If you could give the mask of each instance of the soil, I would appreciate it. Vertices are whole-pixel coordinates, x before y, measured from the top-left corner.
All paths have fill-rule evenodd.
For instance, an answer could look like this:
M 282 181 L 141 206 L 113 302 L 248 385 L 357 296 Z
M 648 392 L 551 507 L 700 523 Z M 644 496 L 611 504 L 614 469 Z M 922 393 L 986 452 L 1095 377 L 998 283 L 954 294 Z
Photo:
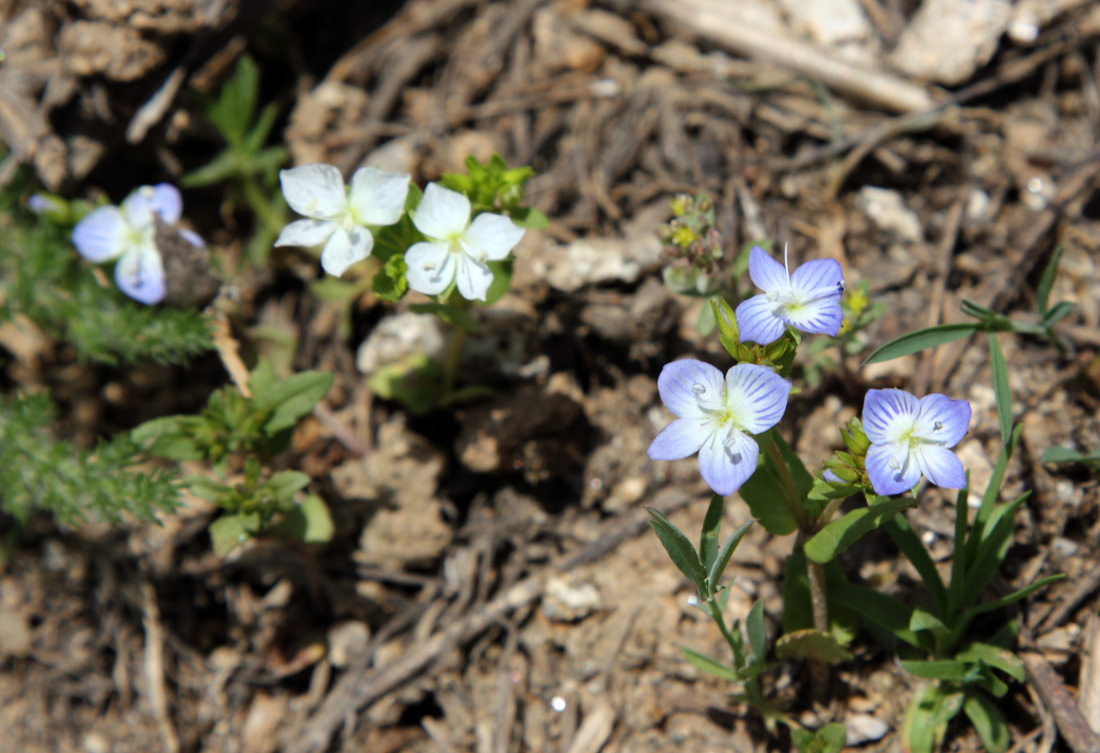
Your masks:
M 1001 443 L 985 338 L 971 338 L 881 365 L 861 366 L 870 350 L 909 330 L 963 320 L 962 299 L 1033 322 L 1038 278 L 1056 247 L 1065 250 L 1051 299 L 1077 306 L 1057 330 L 1059 348 L 1033 337 L 1001 334 L 1022 441 L 1001 494 L 1007 501 L 1028 490 L 1008 560 L 991 590 L 1002 594 L 1057 571 L 1070 577 L 995 616 L 1019 621 L 1034 670 L 1001 701 L 1017 751 L 1082 751 L 1097 739 L 1066 726 L 1082 718 L 1100 732 L 1096 637 L 1100 495 L 1095 469 L 1040 461 L 1047 447 L 1100 448 L 1100 150 L 1100 9 L 1090 2 L 963 3 L 989 12 L 954 38 L 955 12 L 903 0 L 834 1 L 820 18 L 797 5 L 697 0 L 412 0 L 408 2 L 0 0 L 0 135 L 10 150 L 0 181 L 24 164 L 44 187 L 74 197 L 103 192 L 117 200 L 135 185 L 174 179 L 206 163 L 220 147 L 200 109 L 246 52 L 261 64 L 261 97 L 281 112 L 272 140 L 287 145 L 292 163 L 329 162 L 347 173 L 365 159 L 425 182 L 461 168 L 467 154 L 535 167 L 526 198 L 552 220 L 518 247 L 512 293 L 482 313 L 482 332 L 468 343 L 459 386 L 491 386 L 491 395 L 421 415 L 371 395 L 356 364 L 359 348 L 417 298 L 392 305 L 364 295 L 344 329 L 338 307 L 309 293 L 321 271 L 304 251 L 281 249 L 263 271 L 241 272 L 232 336 L 272 358 L 275 346 L 249 334 L 259 325 L 281 330 L 293 344 L 283 368 L 332 370 L 337 381 L 320 410 L 302 423 L 281 466 L 306 471 L 332 511 L 337 534 L 323 547 L 259 539 L 219 559 L 206 531 L 216 512 L 196 499 L 160 525 L 62 527 L 48 518 L 33 519 L 0 567 L 0 753 L 153 751 L 447 753 L 790 750 L 789 738 L 772 735 L 731 686 L 687 664 L 680 647 L 723 657 L 723 641 L 645 524 L 646 506 L 665 510 L 684 531 L 699 531 L 709 495 L 692 460 L 655 464 L 644 451 L 670 416 L 656 395 L 662 364 L 685 355 L 728 366 L 716 337 L 698 335 L 701 299 L 672 294 L 661 281 L 667 257 L 655 235 L 677 193 L 709 192 L 727 258 L 762 237 L 789 246 L 792 259 L 833 258 L 886 309 L 847 354 L 833 348 L 814 385 L 804 380 L 780 429 L 812 469 L 841 445 L 837 427 L 861 410 L 866 388 L 890 386 L 969 399 L 975 419 L 958 452 L 982 489 Z M 2 339 L 14 387 L 28 360 L 69 406 L 61 435 L 84 442 L 160 415 L 194 411 L 228 378 L 213 355 L 184 368 L 105 369 L 77 363 L 47 342 L 19 349 L 9 329 Z M 781 661 L 764 682 L 775 703 L 808 727 L 839 720 L 865 751 L 900 750 L 904 708 L 922 685 L 871 638 L 860 634 L 823 694 L 802 664 Z M 728 620 L 763 600 L 770 639 L 780 633 L 782 567 L 794 541 L 753 527 L 733 558 Z M 217 186 L 184 192 L 187 219 L 231 270 L 239 263 L 253 223 L 242 201 Z M 919 578 L 885 536 L 870 536 L 841 558 L 847 576 L 917 599 Z M 909 517 L 941 566 L 950 567 L 955 495 L 927 486 Z M 982 750 L 972 727 L 954 724 L 943 750 Z M 725 531 L 750 518 L 737 496 L 726 507 Z M 938 11 L 947 46 L 917 27 Z

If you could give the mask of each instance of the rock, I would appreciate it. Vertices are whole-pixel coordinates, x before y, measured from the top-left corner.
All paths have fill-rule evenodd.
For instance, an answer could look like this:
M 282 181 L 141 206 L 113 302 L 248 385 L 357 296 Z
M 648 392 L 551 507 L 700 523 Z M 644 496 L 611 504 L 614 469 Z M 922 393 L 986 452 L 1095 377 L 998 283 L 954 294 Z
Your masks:
M 121 81 L 131 81 L 136 80 L 161 63 L 165 57 L 163 50 L 153 42 L 143 39 L 134 28 L 127 26 L 115 26 L 106 22 L 76 21 L 64 27 L 59 38 L 59 51 L 68 71 L 83 76 L 103 74 L 106 78 Z
M 644 270 L 657 264 L 661 256 L 661 244 L 655 235 L 644 235 L 640 237 L 612 238 L 591 238 L 579 239 L 563 246 L 547 239 L 542 249 L 531 254 L 527 259 L 527 265 L 532 275 L 549 283 L 552 288 L 571 293 L 589 284 L 613 282 L 631 283 L 637 280 Z
M 852 713 L 845 719 L 846 737 L 846 745 L 855 746 L 881 739 L 890 730 L 890 725 L 874 716 L 863 713 Z
M 805 2 L 801 0 L 780 0 L 780 4 L 787 15 L 789 24 L 793 32 L 800 35 L 804 34 L 817 43 L 824 46 L 834 46 L 842 43 L 867 40 L 871 35 L 871 28 L 858 0 L 815 0 L 815 2 Z
M 327 639 L 329 650 L 328 655 L 333 667 L 342 668 L 349 666 L 357 655 L 361 655 L 365 650 L 370 637 L 370 630 L 365 622 L 354 620 L 338 623 L 330 628 L 327 635 Z
M 920 219 L 916 212 L 906 207 L 902 195 L 896 191 L 865 185 L 861 190 L 858 199 L 859 205 L 871 220 L 881 229 L 897 234 L 901 239 L 912 242 L 919 242 L 922 236 Z
M 968 81 L 975 71 L 990 60 L 997 48 L 998 41 L 1009 23 L 1012 6 L 1007 0 L 925 0 L 902 34 L 889 59 L 895 67 L 914 77 L 947 85 L 958 85 Z
M 422 353 L 436 360 L 442 360 L 446 347 L 443 325 L 436 316 L 405 312 L 382 320 L 370 333 L 357 351 L 356 362 L 358 369 L 364 374 L 368 375 L 385 365 L 398 362 L 413 354 Z
M 598 589 L 591 583 L 578 583 L 568 576 L 555 576 L 548 580 L 544 588 L 542 607 L 543 612 L 550 620 L 560 622 L 575 622 L 604 607 L 604 601 Z

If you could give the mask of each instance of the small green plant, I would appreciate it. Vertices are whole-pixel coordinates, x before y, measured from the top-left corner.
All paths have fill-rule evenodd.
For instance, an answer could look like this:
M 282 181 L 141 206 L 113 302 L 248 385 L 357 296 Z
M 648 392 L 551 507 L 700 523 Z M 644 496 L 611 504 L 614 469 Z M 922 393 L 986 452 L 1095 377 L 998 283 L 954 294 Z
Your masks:
M 331 535 L 331 522 L 326 523 L 329 514 L 321 498 L 310 495 L 303 498 L 299 493 L 310 481 L 305 474 L 289 471 L 271 473 L 270 462 L 288 447 L 293 428 L 327 393 L 334 379 L 330 373 L 314 371 L 302 372 L 280 380 L 266 361 L 261 361 L 250 374 L 251 398 L 233 386 L 214 391 L 204 410 L 197 415 L 167 416 L 144 423 L 133 430 L 130 437 L 149 454 L 176 461 L 203 461 L 211 464 L 216 474 L 223 477 L 242 472 L 243 480 L 230 484 L 195 475 L 184 480 L 192 491 L 226 511 L 211 527 L 211 535 L 216 550 L 223 555 L 250 537 L 276 532 L 293 534 L 307 541 L 327 540 Z
M 286 222 L 286 206 L 277 189 L 277 171 L 286 159 L 286 149 L 281 146 L 264 147 L 279 112 L 275 103 L 269 103 L 257 112 L 259 101 L 259 70 L 250 56 L 244 55 L 239 60 L 234 73 L 223 85 L 216 99 L 202 98 L 204 114 L 226 143 L 225 148 L 207 164 L 184 176 L 180 184 L 185 187 L 199 187 L 228 182 L 237 195 L 243 198 L 257 218 L 258 224 L 247 246 L 247 256 L 254 264 L 261 265 L 266 262 L 273 242 Z
M 94 449 L 84 449 L 54 437 L 54 411 L 50 398 L 43 393 L 0 398 L 0 509 L 22 524 L 36 511 L 48 512 L 65 524 L 74 525 L 87 520 L 99 519 L 118 525 L 128 516 L 145 521 L 156 521 L 158 513 L 171 513 L 178 505 L 179 485 L 175 472 L 164 468 L 139 469 L 142 457 L 137 444 L 124 434 L 99 441 Z

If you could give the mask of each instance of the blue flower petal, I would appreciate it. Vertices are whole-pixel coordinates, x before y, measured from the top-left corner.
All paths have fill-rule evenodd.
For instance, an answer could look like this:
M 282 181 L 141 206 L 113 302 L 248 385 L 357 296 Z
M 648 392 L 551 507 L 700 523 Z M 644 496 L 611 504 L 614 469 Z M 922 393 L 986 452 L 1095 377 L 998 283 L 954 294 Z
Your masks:
M 889 443 L 897 440 L 900 435 L 911 429 L 918 413 L 920 404 L 916 397 L 904 391 L 892 389 L 871 389 L 866 392 L 862 418 L 862 422 L 865 433 L 872 444 Z
M 819 259 L 805 262 L 791 274 L 791 285 L 798 300 L 807 300 L 825 295 L 834 294 L 838 296 L 843 292 L 843 273 L 840 264 L 834 259 Z
M 160 253 L 150 241 L 134 247 L 121 257 L 115 269 L 115 276 L 118 287 L 126 295 L 144 304 L 151 305 L 158 303 L 164 298 L 166 290 L 164 270 Z
M 835 337 L 839 332 L 843 322 L 843 312 L 840 302 L 840 294 L 832 296 L 813 299 L 796 306 L 788 306 L 783 315 L 786 322 L 800 331 L 815 334 L 827 334 Z
M 971 406 L 967 401 L 952 399 L 942 394 L 931 394 L 919 400 L 919 413 L 915 424 L 914 435 L 925 441 L 933 442 L 943 447 L 954 447 L 968 431 L 971 414 Z
M 767 295 L 758 295 L 740 303 L 735 311 L 735 316 L 741 341 L 767 345 L 780 338 L 785 330 L 785 322 L 774 313 L 778 304 L 768 300 Z
M 160 183 L 151 187 L 150 209 L 157 214 L 166 222 L 171 225 L 177 224 L 182 215 L 182 198 L 179 190 L 170 183 Z
M 114 206 L 105 206 L 94 210 L 84 217 L 73 229 L 71 239 L 81 256 L 93 262 L 100 262 L 116 258 L 126 250 L 126 240 L 128 229 L 121 210 Z
M 720 401 L 723 389 L 723 376 L 720 370 L 709 364 L 693 359 L 685 359 L 666 364 L 658 378 L 658 391 L 666 407 L 675 415 L 681 418 L 705 419 L 710 417 L 701 407 L 699 401 L 703 399 L 716 404 Z
M 712 435 L 699 451 L 699 467 L 702 478 L 715 493 L 725 496 L 732 494 L 755 472 L 760 448 L 753 439 L 743 432 L 734 430 L 724 437 L 719 431 Z
M 759 246 L 754 246 L 750 251 L 748 270 L 752 281 L 757 287 L 767 292 L 789 292 L 790 286 L 786 268 L 774 259 Z
M 726 378 L 726 401 L 737 421 L 739 427 L 750 434 L 759 434 L 775 426 L 784 414 L 792 385 L 769 368 L 761 365 L 743 363 L 733 366 L 728 372 Z
M 205 242 L 200 235 L 194 231 L 187 228 L 178 228 L 178 231 L 181 237 L 193 246 L 200 249 L 205 249 L 206 245 Z
M 921 472 L 935 485 L 945 488 L 960 489 L 966 486 L 967 480 L 961 460 L 950 450 L 940 446 L 926 444 L 915 447 L 913 452 L 915 456 Z
M 918 464 L 910 456 L 907 445 L 896 443 L 885 443 L 883 444 L 873 444 L 868 450 L 865 463 L 867 473 L 875 493 L 886 496 L 903 493 L 913 488 L 919 482 L 921 470 Z
M 706 422 L 698 419 L 677 419 L 664 428 L 651 443 L 647 453 L 649 458 L 655 460 L 676 460 L 688 457 L 700 449 L 713 432 L 713 427 Z

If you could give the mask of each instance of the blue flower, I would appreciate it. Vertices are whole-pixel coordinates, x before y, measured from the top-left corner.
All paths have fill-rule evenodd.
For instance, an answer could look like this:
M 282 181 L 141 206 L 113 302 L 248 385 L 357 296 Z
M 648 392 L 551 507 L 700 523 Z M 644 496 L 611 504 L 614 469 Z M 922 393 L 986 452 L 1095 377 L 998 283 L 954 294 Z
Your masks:
M 724 377 L 718 369 L 703 362 L 688 359 L 666 364 L 658 379 L 658 391 L 664 403 L 678 418 L 659 433 L 649 447 L 648 456 L 655 460 L 677 460 L 699 452 L 699 466 L 702 477 L 714 492 L 724 496 L 732 494 L 752 475 L 757 466 L 759 448 L 752 436 L 766 431 L 778 423 L 785 411 L 791 384 L 767 367 L 750 364 L 735 364 Z
M 831 259 L 808 261 L 790 274 L 785 247 L 783 266 L 777 262 L 760 247 L 753 247 L 750 252 L 749 273 L 754 284 L 765 292 L 740 303 L 735 312 L 741 341 L 766 345 L 780 338 L 788 325 L 804 332 L 837 335 L 844 320 L 840 301 L 844 288 L 842 271 L 838 261 Z
M 118 208 L 112 205 L 96 208 L 74 226 L 71 239 L 81 256 L 95 263 L 118 259 L 115 269 L 116 284 L 127 296 L 149 305 L 159 303 L 165 296 L 165 274 L 161 255 L 155 244 L 156 216 L 169 225 L 175 226 L 182 214 L 182 201 L 179 191 L 170 184 L 163 183 L 153 186 L 142 186 L 129 195 Z M 204 247 L 202 240 L 193 232 L 180 229 L 180 233 L 187 241 L 200 248 Z
M 881 495 L 899 494 L 913 488 L 923 474 L 933 483 L 941 487 L 958 489 L 966 486 L 966 477 L 961 461 L 949 448 L 955 446 L 967 432 L 972 409 L 967 401 L 951 399 L 942 394 L 932 394 L 920 399 L 900 389 L 871 389 L 866 394 L 862 418 L 863 428 L 871 444 L 866 457 L 866 470 L 875 492 Z

